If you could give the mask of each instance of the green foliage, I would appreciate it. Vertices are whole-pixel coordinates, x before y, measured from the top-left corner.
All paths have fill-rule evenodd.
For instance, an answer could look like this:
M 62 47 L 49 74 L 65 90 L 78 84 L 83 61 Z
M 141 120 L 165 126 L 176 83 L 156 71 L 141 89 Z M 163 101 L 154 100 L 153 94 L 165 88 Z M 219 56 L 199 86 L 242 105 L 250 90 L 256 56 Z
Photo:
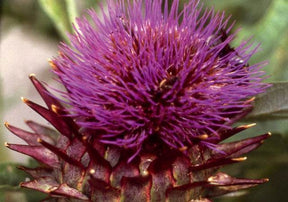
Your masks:
M 18 200 L 22 202 L 26 201 L 25 195 L 24 194 L 20 192 L 20 188 L 19 183 L 24 180 L 25 182 L 25 178 L 28 177 L 26 174 L 18 169 L 16 164 L 8 163 L 1 163 L 0 166 L 0 201 L 16 201 L 17 197 Z M 16 196 L 16 198 L 15 199 L 15 194 Z
M 19 184 L 21 181 L 25 181 L 25 178 L 28 177 L 24 172 L 20 171 L 17 167 L 18 166 L 17 164 L 9 163 L 1 163 L 0 166 L 0 171 L 1 169 L 0 176 L 0 191 L 7 191 L 7 190 L 11 191 L 15 191 L 19 189 Z
M 252 63 L 257 62 L 264 60 L 269 60 L 270 64 L 265 67 L 267 74 L 271 76 L 269 79 L 271 81 L 284 80 L 288 80 L 287 59 L 288 58 L 283 56 L 286 55 L 287 57 L 288 52 L 287 48 L 283 48 L 288 46 L 288 42 L 287 38 L 288 32 L 288 0 L 274 0 L 270 5 L 262 19 L 261 19 L 252 27 L 244 27 L 242 31 L 240 32 L 239 39 L 246 38 L 250 36 L 254 36 L 253 38 L 257 43 L 261 43 L 261 48 L 258 54 L 252 59 Z
M 19 184 L 22 182 L 27 181 L 25 180 L 31 177 L 24 172 L 19 169 L 18 168 L 19 164 L 11 163 L 1 163 L 0 166 L 0 201 L 3 202 L 37 202 L 44 198 L 45 196 L 44 194 L 20 188 Z M 29 162 L 29 166 L 34 165 L 35 165 L 35 161 L 34 160 L 30 160 Z
M 258 96 L 256 100 L 255 101 L 255 106 L 252 112 L 248 115 L 247 119 L 250 120 L 277 119 L 283 119 L 288 118 L 288 82 L 277 82 L 279 83 L 274 83 L 273 86 L 266 90 L 266 92 Z
M 72 24 L 78 15 L 76 6 L 76 2 L 73 0 L 39 0 L 39 3 L 43 9 L 51 19 L 58 31 L 65 40 L 67 40 L 67 33 L 72 32 Z
M 251 64 L 263 61 L 269 61 L 269 64 L 264 69 L 269 76 L 268 81 L 283 81 L 288 80 L 288 65 L 287 67 L 288 59 L 288 48 L 287 50 L 288 42 L 287 34 L 288 35 L 288 0 L 255 0 L 251 1 L 247 0 L 212 0 L 206 2 L 210 6 L 214 6 L 218 10 L 224 10 L 228 13 L 232 13 L 233 20 L 236 20 L 236 27 L 241 27 L 241 31 L 239 32 L 235 42 L 235 44 L 239 44 L 243 39 L 247 39 L 252 36 L 256 44 L 260 42 L 261 46 L 258 53 L 254 56 L 250 62 Z

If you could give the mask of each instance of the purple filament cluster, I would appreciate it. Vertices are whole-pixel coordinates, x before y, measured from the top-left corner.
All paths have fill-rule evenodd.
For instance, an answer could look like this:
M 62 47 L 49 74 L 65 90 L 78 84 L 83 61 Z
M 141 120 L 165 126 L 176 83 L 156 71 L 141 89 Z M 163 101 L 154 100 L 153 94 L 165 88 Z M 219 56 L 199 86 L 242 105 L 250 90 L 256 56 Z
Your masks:
M 248 61 L 255 51 L 247 41 L 234 48 L 229 45 L 236 35 L 230 33 L 232 26 L 222 13 L 216 12 L 212 9 L 203 9 L 198 0 L 188 2 L 179 13 L 179 0 L 174 1 L 169 7 L 167 1 L 157 0 L 136 0 L 132 1 L 118 0 L 107 2 L 107 7 L 103 6 L 101 16 L 93 10 L 88 11 L 88 17 L 83 17 L 77 20 L 77 28 L 74 35 L 70 35 L 71 45 L 60 44 L 60 54 L 52 60 L 54 71 L 59 77 L 61 82 L 68 91 L 62 94 L 68 100 L 70 113 L 79 125 L 92 137 L 105 144 L 117 145 L 124 148 L 135 148 L 139 151 L 144 141 L 150 137 L 156 136 L 173 148 L 181 148 L 189 146 L 200 140 L 203 145 L 211 146 L 211 141 L 217 139 L 219 129 L 228 128 L 234 123 L 234 117 L 242 114 L 251 104 L 250 98 L 264 90 L 267 85 L 262 83 L 263 77 L 260 64 L 248 66 Z

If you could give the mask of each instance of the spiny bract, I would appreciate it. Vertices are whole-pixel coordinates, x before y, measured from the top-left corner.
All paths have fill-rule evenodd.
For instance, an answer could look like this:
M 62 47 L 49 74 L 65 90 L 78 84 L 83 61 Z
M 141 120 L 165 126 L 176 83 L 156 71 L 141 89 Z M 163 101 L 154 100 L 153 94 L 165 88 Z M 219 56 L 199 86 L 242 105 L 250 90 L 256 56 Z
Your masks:
M 251 45 L 244 41 L 238 48 L 232 48 L 229 44 L 235 35 L 227 35 L 233 26 L 228 26 L 228 19 L 224 20 L 224 13 L 220 14 L 208 9 L 203 12 L 198 0 L 188 2 L 182 11 L 178 13 L 179 0 L 175 0 L 169 8 L 167 1 L 138 0 L 132 1 L 119 0 L 107 2 L 108 12 L 103 11 L 102 19 L 92 10 L 88 11 L 90 20 L 84 17 L 77 20 L 78 26 L 71 38 L 71 46 L 61 43 L 59 56 L 51 61 L 52 68 L 67 91 L 61 93 L 67 100 L 68 107 L 63 107 L 60 100 L 54 96 L 31 74 L 31 80 L 48 107 L 45 108 L 27 99 L 22 99 L 26 104 L 50 122 L 57 131 L 51 129 L 32 121 L 26 121 L 34 133 L 26 131 L 5 123 L 9 130 L 27 142 L 28 145 L 6 144 L 9 148 L 28 155 L 40 162 L 41 166 L 34 169 L 21 167 L 35 179 L 27 182 L 22 182 L 21 186 L 48 193 L 50 201 L 125 201 L 129 202 L 154 201 L 208 201 L 213 197 L 257 185 L 267 181 L 267 179 L 254 180 L 234 178 L 217 170 L 221 166 L 246 160 L 242 155 L 258 147 L 270 133 L 236 142 L 224 143 L 220 142 L 241 131 L 250 128 L 254 124 L 232 127 L 234 123 L 246 115 L 252 109 L 253 96 L 264 91 L 268 84 L 261 83 L 263 72 L 259 71 L 261 65 L 248 65 L 248 60 L 256 50 L 250 50 Z

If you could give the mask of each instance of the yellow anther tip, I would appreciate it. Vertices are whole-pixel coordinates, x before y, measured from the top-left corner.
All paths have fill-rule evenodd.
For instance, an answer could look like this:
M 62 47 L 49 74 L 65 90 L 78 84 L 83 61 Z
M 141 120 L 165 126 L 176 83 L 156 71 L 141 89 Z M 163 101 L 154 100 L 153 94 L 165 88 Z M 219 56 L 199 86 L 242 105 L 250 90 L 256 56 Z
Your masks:
M 36 77 L 36 74 L 32 73 L 29 75 L 29 78 L 33 78 Z
M 247 160 L 247 157 L 239 157 L 237 158 L 232 158 L 231 160 L 240 162 L 243 161 Z
M 29 102 L 27 101 L 29 100 L 23 97 L 21 97 L 21 100 L 25 103 Z

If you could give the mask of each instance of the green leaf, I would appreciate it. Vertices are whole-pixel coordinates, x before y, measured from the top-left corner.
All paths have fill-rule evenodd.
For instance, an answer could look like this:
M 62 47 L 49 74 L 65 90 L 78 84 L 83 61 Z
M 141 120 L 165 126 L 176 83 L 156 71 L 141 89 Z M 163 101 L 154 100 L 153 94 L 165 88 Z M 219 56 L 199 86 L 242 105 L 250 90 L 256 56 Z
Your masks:
M 254 55 L 250 62 L 251 64 L 256 63 L 260 61 L 267 60 L 271 60 L 271 63 L 263 68 L 270 76 L 269 81 L 276 81 L 280 79 L 283 80 L 288 80 L 288 78 L 283 78 L 281 71 L 288 71 L 283 68 L 279 71 L 278 65 L 284 62 L 279 61 L 278 58 L 283 60 L 283 56 L 287 52 L 287 48 L 288 43 L 287 39 L 288 29 L 288 0 L 273 0 L 262 19 L 254 25 L 248 26 L 243 26 L 243 29 L 239 32 L 236 44 L 240 42 L 241 40 L 246 39 L 250 36 L 253 36 L 253 41 L 262 45 L 258 53 Z M 286 64 L 285 68 L 288 66 Z
M 27 174 L 17 168 L 18 164 L 10 163 L 1 163 L 0 166 L 0 191 L 5 190 L 12 190 L 14 191 L 18 189 L 19 187 L 19 183 L 26 180 L 25 179 L 29 176 Z
M 277 82 L 272 85 L 265 93 L 261 94 L 256 98 L 253 111 L 246 117 L 246 119 L 251 120 L 257 120 L 274 119 L 272 120 L 279 119 L 288 118 L 288 82 Z
M 272 71 L 270 80 L 279 81 L 283 81 L 288 80 L 288 56 L 287 58 L 288 52 L 288 48 L 287 50 L 288 44 L 288 37 L 279 38 L 279 45 L 270 58 L 269 64 L 270 68 L 273 68 Z M 287 26 L 286 35 L 287 36 L 288 36 L 288 28 Z M 288 16 L 287 18 L 287 23 L 288 21 Z
M 27 200 L 25 194 L 26 193 L 20 192 L 13 192 L 15 191 L 7 192 L 1 192 L 0 190 L 0 201 L 3 202 L 27 202 Z M 29 200 L 28 202 L 30 202 Z
M 76 3 L 76 0 L 65 0 L 67 13 L 68 15 L 70 25 L 74 22 L 77 17 L 79 16 Z
M 77 7 L 75 1 L 76 0 L 39 0 L 39 3 L 42 8 L 47 14 L 55 25 L 57 29 L 63 38 L 68 42 L 67 33 L 72 32 L 72 24 L 77 16 L 78 15 L 77 11 Z
M 19 201 L 24 202 L 28 201 L 31 202 L 35 202 L 40 201 L 46 197 L 47 197 L 47 195 L 33 190 L 24 189 L 19 186 L 20 183 L 25 181 L 28 178 L 30 178 L 30 176 L 21 170 L 18 169 L 19 164 L 11 163 L 1 163 L 0 166 L 0 201 L 7 202 L 17 202 Z M 29 164 L 28 162 L 29 167 L 31 167 L 31 165 L 35 165 L 35 160 L 29 160 Z

